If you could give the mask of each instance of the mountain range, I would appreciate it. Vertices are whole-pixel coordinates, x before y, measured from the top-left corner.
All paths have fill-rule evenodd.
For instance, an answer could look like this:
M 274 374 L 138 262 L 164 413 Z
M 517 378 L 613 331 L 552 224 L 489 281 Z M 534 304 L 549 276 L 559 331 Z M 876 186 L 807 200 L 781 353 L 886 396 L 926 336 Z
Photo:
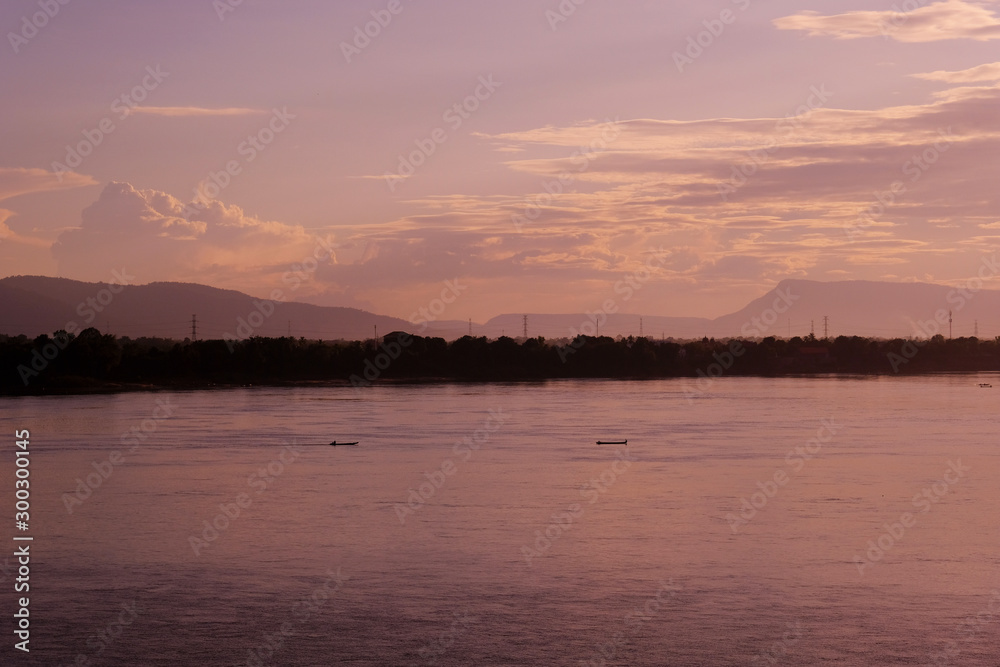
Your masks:
M 584 334 L 687 338 L 715 337 L 816 336 L 924 337 L 936 334 L 963 336 L 993 337 L 1000 335 L 1000 291 L 932 284 L 864 281 L 821 282 L 787 279 L 737 312 L 713 319 L 620 314 L 613 299 L 588 314 L 503 314 L 481 323 L 445 319 L 416 325 L 400 318 L 378 315 L 357 309 L 264 300 L 236 291 L 188 283 L 163 282 L 140 285 L 94 283 L 40 276 L 16 276 L 0 279 L 0 334 L 34 336 L 62 329 L 78 331 L 90 326 L 120 336 L 150 336 L 180 339 L 192 337 L 192 327 L 197 338 L 245 338 L 252 335 L 359 340 L 396 330 L 454 339 L 464 335 L 521 337 L 526 326 L 529 337 L 561 338 Z

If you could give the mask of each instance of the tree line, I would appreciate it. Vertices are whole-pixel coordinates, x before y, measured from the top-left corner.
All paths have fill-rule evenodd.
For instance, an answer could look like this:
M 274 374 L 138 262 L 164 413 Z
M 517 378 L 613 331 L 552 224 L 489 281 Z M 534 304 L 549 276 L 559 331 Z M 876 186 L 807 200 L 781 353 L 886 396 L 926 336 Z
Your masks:
M 768 376 L 825 373 L 858 374 L 911 374 L 947 371 L 1000 371 L 1000 339 L 973 338 L 885 339 L 840 336 L 832 339 L 798 338 L 659 340 L 642 337 L 581 336 L 562 340 L 463 337 L 453 341 L 394 332 L 377 341 L 324 341 L 287 337 L 274 338 L 254 337 L 238 341 L 114 337 L 91 328 L 74 335 L 61 331 L 35 338 L 0 335 L 0 391 L 7 395 L 157 387 L 194 387 L 311 382 L 340 382 L 360 386 L 382 381 L 446 380 L 473 381 L 501 381 L 567 378 L 702 378 L 745 375 Z

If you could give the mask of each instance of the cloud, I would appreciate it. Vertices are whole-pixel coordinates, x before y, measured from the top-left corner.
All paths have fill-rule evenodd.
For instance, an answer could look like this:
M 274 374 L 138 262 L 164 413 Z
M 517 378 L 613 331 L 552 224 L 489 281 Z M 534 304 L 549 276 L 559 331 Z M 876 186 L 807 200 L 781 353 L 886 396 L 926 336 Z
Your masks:
M 23 195 L 70 189 L 92 185 L 96 185 L 97 181 L 89 176 L 69 172 L 58 175 L 45 169 L 35 168 L 0 168 L 0 201 Z
M 514 146 L 524 150 L 515 157 L 505 152 L 502 158 L 510 170 L 536 177 L 534 192 L 524 196 L 434 198 L 419 202 L 430 215 L 453 216 L 495 230 L 513 231 L 512 218 L 521 218 L 521 230 L 542 251 L 530 258 L 533 269 L 560 272 L 574 265 L 586 279 L 609 273 L 598 263 L 580 265 L 566 258 L 598 257 L 601 250 L 631 258 L 643 246 L 660 245 L 675 251 L 663 277 L 674 282 L 743 285 L 749 280 L 761 285 L 781 277 L 825 277 L 845 266 L 873 267 L 899 264 L 901 273 L 930 255 L 952 255 L 979 222 L 991 223 L 1000 216 L 1000 204 L 989 172 L 981 167 L 1000 151 L 1000 85 L 966 86 L 958 75 L 957 86 L 932 94 L 924 103 L 864 110 L 836 109 L 836 92 L 815 88 L 803 92 L 803 105 L 790 107 L 782 118 L 715 118 L 681 122 L 668 119 L 634 119 L 617 123 L 618 132 L 607 134 L 605 123 L 552 126 L 483 137 L 499 146 Z M 563 254 L 549 250 L 550 235 L 587 233 L 590 239 L 563 247 Z M 845 230 L 864 220 L 862 233 L 852 241 Z M 985 77 L 988 68 L 972 68 L 963 78 Z M 886 205 L 887 193 L 896 182 L 904 189 Z M 817 89 L 828 99 L 817 106 Z
M 980 65 L 969 69 L 957 71 L 936 71 L 928 73 L 913 74 L 912 77 L 926 80 L 943 82 L 953 84 L 1000 81 L 1000 62 Z
M 0 201 L 26 195 L 48 193 L 98 184 L 91 177 L 70 172 L 59 175 L 40 168 L 0 168 Z M 50 247 L 51 241 L 24 233 L 18 233 L 6 223 L 18 214 L 14 210 L 0 209 L 0 242 L 42 248 Z
M 200 116 L 236 116 L 265 114 L 269 111 L 255 109 L 234 107 L 228 108 L 175 107 L 138 106 L 131 109 L 131 113 L 176 117 L 181 116 L 185 117 Z
M 312 257 L 321 240 L 300 226 L 260 220 L 246 215 L 238 206 L 228 206 L 216 201 L 186 209 L 193 212 L 185 219 L 185 204 L 167 193 L 153 190 L 137 190 L 128 183 L 112 182 L 107 185 L 96 202 L 82 211 L 81 226 L 62 232 L 52 250 L 62 275 L 82 280 L 103 279 L 111 268 L 125 266 L 142 282 L 173 280 L 199 282 L 266 295 L 273 289 L 282 287 L 282 276 Z
M 17 243 L 38 248 L 48 248 L 50 243 L 43 239 L 19 234 L 10 228 L 6 223 L 7 220 L 15 215 L 15 212 L 4 209 L 0 209 L 0 243 L 6 242 Z
M 967 39 L 981 41 L 1000 39 L 1000 18 L 990 8 L 963 0 L 945 0 L 902 12 L 894 10 L 878 11 L 861 10 L 825 16 L 811 10 L 776 19 L 772 22 L 778 29 L 805 31 L 809 36 L 832 37 L 839 39 L 852 39 L 868 37 L 878 37 L 891 38 L 901 42 L 929 42 L 953 39 Z

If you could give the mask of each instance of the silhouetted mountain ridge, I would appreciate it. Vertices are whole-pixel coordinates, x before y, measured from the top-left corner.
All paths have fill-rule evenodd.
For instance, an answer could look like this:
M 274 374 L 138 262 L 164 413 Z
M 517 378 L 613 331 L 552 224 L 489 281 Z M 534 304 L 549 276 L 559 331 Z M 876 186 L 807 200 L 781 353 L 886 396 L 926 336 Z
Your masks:
M 119 335 L 190 338 L 193 315 L 197 315 L 198 338 L 246 337 L 253 335 L 359 340 L 396 330 L 454 339 L 469 334 L 469 323 L 458 320 L 437 320 L 422 327 L 398 318 L 373 314 L 356 308 L 319 306 L 291 301 L 276 304 L 236 291 L 193 283 L 169 282 L 119 286 L 40 276 L 13 276 L 0 280 L 0 333 L 36 335 L 53 332 L 75 322 L 77 330 L 90 326 Z M 823 282 L 788 278 L 738 311 L 715 319 L 624 314 L 528 314 L 528 337 L 564 338 L 582 334 L 620 336 L 640 335 L 640 318 L 643 335 L 654 338 L 806 336 L 812 331 L 821 338 L 827 325 L 829 336 L 924 337 L 938 331 L 948 336 L 947 313 L 952 312 L 954 337 L 971 336 L 978 331 L 980 337 L 1000 336 L 1000 291 L 974 290 L 924 283 L 896 283 L 872 281 Z M 523 314 L 506 314 L 471 326 L 473 336 L 521 337 L 524 327 Z M 944 324 L 933 321 L 936 313 L 944 319 Z

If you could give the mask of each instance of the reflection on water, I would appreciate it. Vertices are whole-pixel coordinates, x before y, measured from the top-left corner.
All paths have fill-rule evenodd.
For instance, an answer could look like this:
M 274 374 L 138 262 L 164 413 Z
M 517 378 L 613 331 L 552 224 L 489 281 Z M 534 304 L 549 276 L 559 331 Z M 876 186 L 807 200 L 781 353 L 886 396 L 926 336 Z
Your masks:
M 380 387 L 357 394 L 351 389 L 269 389 L 3 400 L 6 431 L 30 428 L 32 447 L 32 651 L 22 664 L 70 664 L 82 654 L 91 664 L 716 665 L 776 664 L 907 665 L 917 664 L 996 665 L 1000 651 L 998 540 L 997 392 L 977 387 L 988 375 L 910 379 L 723 379 L 689 400 L 680 381 Z M 13 489 L 13 444 L 3 449 L 2 488 Z M 333 440 L 361 440 L 361 447 L 328 448 Z M 628 438 L 627 447 L 594 444 Z M 11 584 L 10 565 L 0 575 Z

